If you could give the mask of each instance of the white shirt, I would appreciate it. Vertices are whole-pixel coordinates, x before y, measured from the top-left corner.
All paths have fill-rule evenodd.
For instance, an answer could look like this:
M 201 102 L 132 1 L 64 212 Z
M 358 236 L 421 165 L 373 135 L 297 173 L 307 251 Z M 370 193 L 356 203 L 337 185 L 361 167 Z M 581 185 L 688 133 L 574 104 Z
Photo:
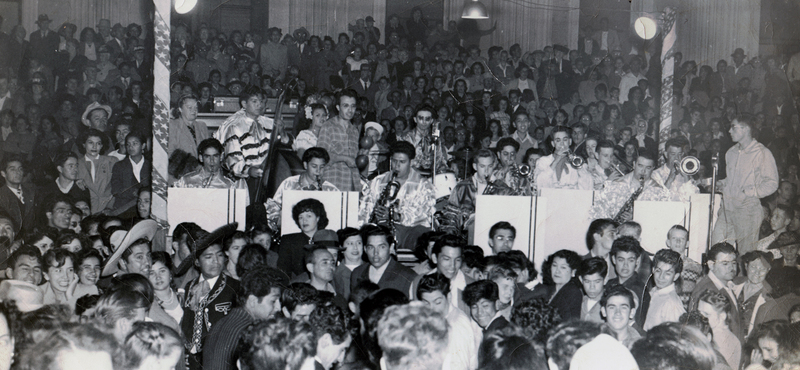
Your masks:
M 13 132 L 12 128 L 10 126 L 8 127 L 0 127 L 0 132 L 2 132 L 2 141 L 5 141 L 10 134 L 11 133 Z M 0 106 L 2 106 L 2 102 L 0 102 Z
M 93 181 L 95 180 L 96 170 L 96 166 L 94 162 L 95 159 L 96 161 L 99 157 L 93 159 L 90 157 L 88 155 L 85 155 L 85 160 L 90 162 L 90 166 L 91 166 L 90 172 L 92 180 Z
M 389 263 L 388 259 L 387 262 L 382 266 L 376 269 L 375 267 L 371 265 L 368 270 L 369 280 L 377 285 L 387 268 L 389 264 Z
M 455 306 L 450 305 L 446 317 L 446 319 L 450 327 L 448 334 L 448 345 L 442 370 L 475 370 L 478 366 L 478 351 L 483 335 L 481 328 L 463 312 Z
M 200 278 L 199 279 L 200 282 L 207 281 L 209 285 L 209 293 L 206 295 L 211 294 L 211 290 L 214 286 L 219 278 L 219 275 L 217 276 L 206 280 L 201 274 Z
M 0 97 L 0 106 L 1 108 L 4 104 L 6 100 L 10 98 L 10 91 L 8 91 L 4 96 Z M 5 140 L 5 137 L 4 138 Z
M 12 187 L 9 185 L 6 186 L 14 193 L 14 194 L 20 201 L 20 202 L 24 204 L 23 193 L 22 195 L 22 190 L 21 188 L 17 189 Z
M 144 163 L 144 157 L 142 157 L 139 162 L 140 163 L 136 163 L 132 158 L 129 158 L 133 168 L 133 173 L 137 181 L 137 182 L 141 182 L 140 175 L 140 173 Z
M 680 299 L 675 289 L 675 284 L 662 289 L 654 288 L 651 291 L 651 299 L 650 308 L 647 313 L 643 327 L 646 331 L 664 322 L 677 322 L 682 314 L 686 312 Z
M 63 194 L 67 194 L 70 191 L 74 184 L 74 181 L 70 180 L 67 185 L 68 186 L 62 186 L 58 180 L 57 178 L 55 181 L 59 189 Z

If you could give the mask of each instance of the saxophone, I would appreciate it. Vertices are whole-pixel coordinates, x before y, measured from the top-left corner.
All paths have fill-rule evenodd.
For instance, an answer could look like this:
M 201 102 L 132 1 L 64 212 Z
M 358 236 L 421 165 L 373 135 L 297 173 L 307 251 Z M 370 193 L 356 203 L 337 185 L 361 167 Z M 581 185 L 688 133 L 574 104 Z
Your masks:
M 493 195 L 497 191 L 497 187 L 494 183 L 490 181 L 490 175 L 485 176 L 485 180 L 487 184 L 482 193 L 482 195 Z
M 394 231 L 394 213 L 395 201 L 401 185 L 396 181 L 397 171 L 392 171 L 391 176 L 389 181 L 383 190 L 380 197 L 376 202 L 375 207 L 380 206 L 386 207 L 389 211 L 389 215 L 388 220 L 380 220 L 374 208 L 370 218 L 369 223 L 378 224 L 382 224 L 388 226 Z
M 620 224 L 628 220 L 624 220 L 624 214 L 631 210 L 636 199 L 640 196 L 643 191 L 644 187 L 644 179 L 642 176 L 639 180 L 640 185 L 638 189 L 628 198 L 621 208 L 617 213 L 613 219 L 614 223 Z
M 323 180 L 321 176 L 317 174 L 315 179 L 317 183 L 317 190 L 322 191 L 323 189 Z

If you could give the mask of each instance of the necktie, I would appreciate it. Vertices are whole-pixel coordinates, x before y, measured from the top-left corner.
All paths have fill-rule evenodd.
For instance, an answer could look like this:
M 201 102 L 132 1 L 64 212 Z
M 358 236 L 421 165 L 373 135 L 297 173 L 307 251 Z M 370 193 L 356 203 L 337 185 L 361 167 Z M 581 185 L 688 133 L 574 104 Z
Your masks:
M 201 349 L 202 330 L 204 318 L 204 307 L 207 301 L 206 297 L 210 291 L 210 287 L 208 281 L 204 280 L 200 282 L 192 289 L 194 293 L 190 302 L 191 307 L 195 314 L 192 336 L 192 349 L 193 353 L 199 353 Z
M 11 188 L 14 192 L 15 194 L 19 199 L 22 204 L 24 204 L 24 200 L 22 191 L 21 187 L 20 189 L 15 189 Z

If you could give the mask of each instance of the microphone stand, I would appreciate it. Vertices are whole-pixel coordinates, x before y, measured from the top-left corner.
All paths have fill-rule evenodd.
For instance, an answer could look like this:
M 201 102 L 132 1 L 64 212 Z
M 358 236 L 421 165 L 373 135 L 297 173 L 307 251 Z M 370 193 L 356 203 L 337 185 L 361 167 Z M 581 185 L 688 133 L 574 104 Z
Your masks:
M 436 175 L 437 177 L 436 169 L 437 149 L 439 138 L 440 133 L 438 120 L 432 124 L 431 131 L 432 138 L 431 142 L 432 148 L 432 165 L 431 178 L 434 189 L 434 198 L 436 195 Z M 434 230 L 436 208 L 434 204 L 430 211 L 431 226 Z
M 716 189 L 717 180 L 719 165 L 719 161 L 718 154 L 712 154 L 712 172 L 711 193 L 711 197 L 709 209 L 708 231 L 707 234 L 707 244 L 706 249 L 704 255 L 708 255 L 707 254 L 711 246 L 713 219 L 713 214 L 715 205 Z

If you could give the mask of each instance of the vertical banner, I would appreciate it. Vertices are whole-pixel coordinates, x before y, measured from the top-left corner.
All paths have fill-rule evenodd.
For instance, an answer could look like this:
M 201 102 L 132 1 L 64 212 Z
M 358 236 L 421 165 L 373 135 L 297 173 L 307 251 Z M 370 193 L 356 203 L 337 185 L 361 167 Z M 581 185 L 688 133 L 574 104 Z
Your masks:
M 673 111 L 674 59 L 676 36 L 675 22 L 676 20 L 676 9 L 673 7 L 666 7 L 663 12 L 661 22 L 663 42 L 661 55 L 662 71 L 661 103 L 660 112 L 659 139 L 659 153 L 663 154 L 665 143 L 669 137 L 669 133 L 673 126 Z
M 154 56 L 154 76 L 153 135 L 152 142 L 153 148 L 152 193 L 151 216 L 163 230 L 169 230 L 167 219 L 167 198 L 168 158 L 167 154 L 168 144 L 168 134 L 170 94 L 169 89 L 170 71 L 169 67 L 170 59 L 170 30 L 171 0 L 154 0 L 155 5 L 154 22 L 155 45 Z

